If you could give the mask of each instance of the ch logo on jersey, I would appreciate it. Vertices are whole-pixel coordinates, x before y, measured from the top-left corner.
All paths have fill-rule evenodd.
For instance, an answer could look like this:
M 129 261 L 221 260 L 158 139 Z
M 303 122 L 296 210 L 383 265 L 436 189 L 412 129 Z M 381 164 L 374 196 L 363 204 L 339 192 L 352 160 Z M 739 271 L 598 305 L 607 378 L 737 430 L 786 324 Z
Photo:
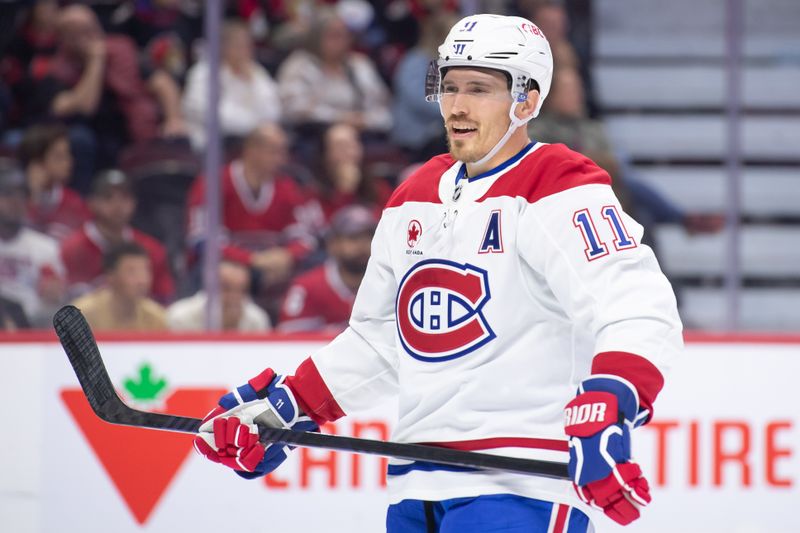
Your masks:
M 489 325 L 483 313 L 483 307 L 491 299 L 487 271 L 469 264 L 462 264 L 446 260 L 430 259 L 418 263 L 409 270 L 401 281 L 396 302 L 396 321 L 400 340 L 407 353 L 416 359 L 428 362 L 444 361 L 467 355 L 495 338 L 495 334 Z

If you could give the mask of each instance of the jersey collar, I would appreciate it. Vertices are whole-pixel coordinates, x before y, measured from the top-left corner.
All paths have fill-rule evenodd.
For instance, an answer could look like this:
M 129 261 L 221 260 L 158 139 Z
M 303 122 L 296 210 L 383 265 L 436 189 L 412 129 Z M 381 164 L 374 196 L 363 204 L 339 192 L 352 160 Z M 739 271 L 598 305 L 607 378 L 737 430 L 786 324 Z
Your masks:
M 465 178 L 469 183 L 498 174 L 524 157 L 532 147 L 537 143 L 533 140 L 513 156 L 499 165 L 487 171 L 472 177 L 467 177 L 466 172 L 467 168 L 465 163 L 462 163 L 455 178 L 455 183 L 457 186 L 461 179 Z

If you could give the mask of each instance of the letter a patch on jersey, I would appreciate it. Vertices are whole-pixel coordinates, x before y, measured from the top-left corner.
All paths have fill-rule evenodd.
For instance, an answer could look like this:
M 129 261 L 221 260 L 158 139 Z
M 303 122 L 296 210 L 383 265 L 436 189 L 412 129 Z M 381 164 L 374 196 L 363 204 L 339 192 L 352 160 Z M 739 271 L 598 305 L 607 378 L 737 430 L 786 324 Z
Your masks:
M 503 253 L 501 222 L 501 210 L 493 210 L 490 214 L 484 234 L 481 243 L 479 250 L 479 254 L 492 253 Z

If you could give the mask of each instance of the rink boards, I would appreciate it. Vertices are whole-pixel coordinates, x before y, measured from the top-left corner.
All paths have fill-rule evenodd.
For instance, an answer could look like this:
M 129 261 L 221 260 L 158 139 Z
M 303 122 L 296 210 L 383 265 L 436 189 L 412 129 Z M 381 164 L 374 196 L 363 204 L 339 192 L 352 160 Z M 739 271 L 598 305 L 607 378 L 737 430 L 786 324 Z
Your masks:
M 275 533 L 382 531 L 386 501 L 383 459 L 317 450 L 298 450 L 272 477 L 248 482 L 194 454 L 190 436 L 111 426 L 94 418 L 54 337 L 20 336 L 0 341 L 0 388 L 5 409 L 2 435 L 6 450 L 0 456 L 0 529 L 17 533 L 109 532 L 231 531 L 237 522 L 249 530 Z M 796 385 L 800 369 L 800 338 L 710 337 L 689 336 L 685 356 L 674 369 L 656 406 L 655 421 L 634 433 L 634 451 L 653 487 L 654 502 L 637 526 L 616 529 L 602 516 L 596 519 L 597 530 L 641 532 L 691 531 L 800 532 L 800 514 L 791 511 L 800 499 L 800 403 Z M 289 372 L 325 339 L 198 337 L 133 339 L 118 337 L 102 339 L 100 346 L 113 382 L 127 401 L 146 409 L 201 417 L 221 393 L 268 366 Z M 395 408 L 390 403 L 327 426 L 326 431 L 368 438 L 388 438 Z

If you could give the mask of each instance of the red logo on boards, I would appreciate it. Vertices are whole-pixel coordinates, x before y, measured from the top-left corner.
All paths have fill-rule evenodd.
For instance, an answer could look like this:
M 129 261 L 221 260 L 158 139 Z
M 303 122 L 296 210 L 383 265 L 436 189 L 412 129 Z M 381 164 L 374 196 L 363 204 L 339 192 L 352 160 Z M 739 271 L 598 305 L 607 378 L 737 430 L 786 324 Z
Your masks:
M 407 243 L 410 248 L 413 248 L 416 244 L 421 236 L 422 232 L 422 228 L 420 222 L 416 220 L 411 220 L 408 225 L 407 239 Z
M 98 418 L 92 410 L 80 388 L 61 390 L 62 399 L 88 443 L 109 476 L 139 525 L 145 523 L 183 463 L 192 451 L 192 435 L 113 425 Z M 193 417 L 203 417 L 220 396 L 226 393 L 226 389 L 190 388 L 179 388 L 167 394 L 162 412 Z

